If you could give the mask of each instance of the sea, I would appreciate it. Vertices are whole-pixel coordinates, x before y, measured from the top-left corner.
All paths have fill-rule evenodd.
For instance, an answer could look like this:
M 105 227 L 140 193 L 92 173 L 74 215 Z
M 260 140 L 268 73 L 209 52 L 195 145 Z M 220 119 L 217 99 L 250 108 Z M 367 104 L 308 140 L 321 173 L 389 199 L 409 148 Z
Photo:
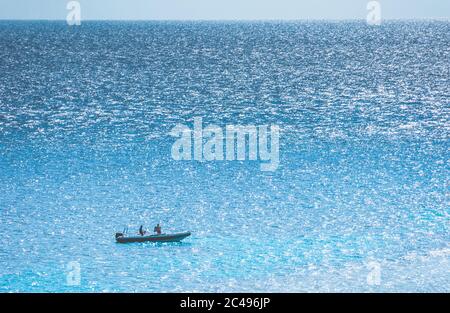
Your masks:
M 445 20 L 383 21 L 381 25 L 368 25 L 362 21 L 82 21 L 80 26 L 70 26 L 64 21 L 0 21 L 0 292 L 450 292 L 450 204 L 449 200 L 450 136 L 450 22 Z M 170 133 L 178 124 L 193 128 L 195 118 L 201 118 L 204 126 L 263 125 L 279 127 L 279 165 L 274 171 L 261 171 L 261 160 L 175 160 L 172 151 L 175 139 Z M 165 234 L 189 231 L 193 234 L 180 243 L 153 243 L 119 244 L 114 240 L 116 231 L 136 235 L 140 224 L 150 232 L 158 222 Z

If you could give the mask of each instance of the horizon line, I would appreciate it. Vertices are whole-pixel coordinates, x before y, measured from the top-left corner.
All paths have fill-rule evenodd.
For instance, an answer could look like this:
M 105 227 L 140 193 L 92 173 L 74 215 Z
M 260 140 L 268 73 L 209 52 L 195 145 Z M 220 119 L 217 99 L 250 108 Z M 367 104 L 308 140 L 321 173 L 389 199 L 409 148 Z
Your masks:
M 191 22 L 231 22 L 235 21 L 238 22 L 243 21 L 241 22 L 274 21 L 284 22 L 309 21 L 365 21 L 365 18 L 338 18 L 334 19 L 324 18 L 313 18 L 285 19 L 281 18 L 259 19 L 104 19 L 81 19 L 81 22 L 86 21 L 109 21 L 132 22 L 154 22 L 152 21 L 158 22 L 159 21 L 164 22 L 168 21 Z M 450 21 L 450 17 L 419 17 L 415 18 L 386 18 L 380 20 L 382 21 Z M 38 18 L 29 19 L 27 18 L 0 18 L 0 21 L 52 21 L 59 22 L 57 21 L 65 22 L 66 19 Z

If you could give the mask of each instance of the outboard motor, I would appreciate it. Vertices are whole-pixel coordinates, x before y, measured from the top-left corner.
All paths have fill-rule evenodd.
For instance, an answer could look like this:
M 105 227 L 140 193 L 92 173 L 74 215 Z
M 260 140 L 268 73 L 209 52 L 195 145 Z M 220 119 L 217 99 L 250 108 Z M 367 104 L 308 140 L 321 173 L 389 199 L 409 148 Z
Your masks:
M 124 234 L 122 233 L 116 233 L 115 236 L 116 240 L 117 239 L 124 236 Z

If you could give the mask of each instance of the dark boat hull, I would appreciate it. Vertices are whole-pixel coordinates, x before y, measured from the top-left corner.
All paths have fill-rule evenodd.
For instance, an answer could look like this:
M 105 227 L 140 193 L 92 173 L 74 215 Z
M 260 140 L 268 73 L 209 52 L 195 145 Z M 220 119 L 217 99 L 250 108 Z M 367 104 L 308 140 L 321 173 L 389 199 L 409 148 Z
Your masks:
M 183 232 L 185 233 L 167 234 L 156 235 L 144 236 L 135 236 L 129 237 L 121 236 L 116 238 L 117 243 L 125 243 L 146 242 L 178 242 L 191 235 L 191 233 L 189 232 Z

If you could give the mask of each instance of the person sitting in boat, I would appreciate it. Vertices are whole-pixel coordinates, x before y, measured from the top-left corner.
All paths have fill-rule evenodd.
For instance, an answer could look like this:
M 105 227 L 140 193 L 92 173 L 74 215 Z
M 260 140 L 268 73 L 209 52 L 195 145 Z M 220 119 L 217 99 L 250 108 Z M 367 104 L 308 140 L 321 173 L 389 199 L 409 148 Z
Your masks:
M 146 232 L 147 231 L 143 230 L 143 225 L 141 225 L 139 229 L 139 234 L 142 236 L 144 236 Z
M 161 235 L 161 228 L 159 223 L 155 226 L 154 231 L 155 232 L 157 233 L 157 235 Z

